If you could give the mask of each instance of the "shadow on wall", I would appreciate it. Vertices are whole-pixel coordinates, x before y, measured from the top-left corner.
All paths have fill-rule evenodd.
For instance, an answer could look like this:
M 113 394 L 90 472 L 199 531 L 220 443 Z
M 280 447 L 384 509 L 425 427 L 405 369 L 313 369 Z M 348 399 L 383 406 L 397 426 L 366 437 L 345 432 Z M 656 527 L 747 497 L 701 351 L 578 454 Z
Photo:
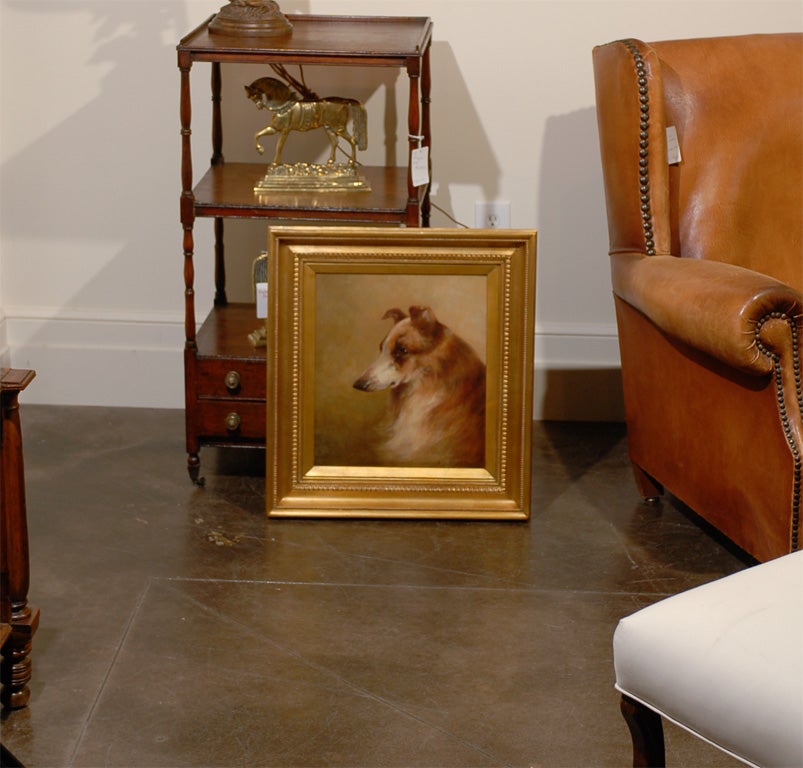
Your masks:
M 433 42 L 431 55 L 432 86 L 433 182 L 437 185 L 431 201 L 453 218 L 454 209 L 450 194 L 450 184 L 475 185 L 481 182 L 485 200 L 496 200 L 499 195 L 499 181 L 502 171 L 497 161 L 493 146 L 489 140 L 451 46 L 446 42 Z M 433 226 L 450 226 L 438 211 L 433 209 Z M 464 222 L 465 226 L 473 226 L 473 221 Z
M 133 210 L 148 197 L 158 193 L 162 186 L 172 187 L 172 213 L 177 212 L 176 167 L 172 176 L 163 175 L 164 181 L 147 177 L 154 157 L 163 158 L 150 125 L 156 110 L 177 111 L 177 88 L 169 90 L 156 85 L 175 73 L 175 47 L 162 41 L 163 35 L 188 24 L 182 3 L 142 4 L 133 0 L 114 2 L 31 3 L 11 0 L 6 5 L 18 13 L 32 16 L 31 25 L 58 23 L 61 17 L 70 18 L 64 25 L 69 28 L 82 13 L 92 18 L 85 26 L 92 30 L 93 46 L 79 63 L 85 70 L 106 72 L 98 81 L 99 94 L 3 164 L 2 200 L 5 230 L 16 235 L 40 235 L 72 239 L 141 240 L 148 231 L 135 216 L 120 216 L 121 209 Z M 36 75 L 29 75 L 27 89 L 46 93 L 51 87 L 69 90 L 75 77 L 69 70 L 60 72 L 54 59 L 52 71 L 38 70 Z M 28 214 L 31 209 L 42 211 L 35 220 Z M 178 147 L 178 127 L 173 136 Z M 127 222 L 128 230 L 119 225 Z
M 541 375 L 536 370 L 535 412 L 542 412 L 544 420 L 563 419 L 612 421 L 623 419 L 621 378 L 618 362 L 618 341 L 611 288 L 607 227 L 595 108 L 591 107 L 563 115 L 551 116 L 546 121 L 539 179 L 537 326 L 545 346 L 547 362 L 551 367 Z M 609 312 L 608 321 L 600 322 L 600 311 Z
M 101 328 L 105 333 L 96 346 L 109 356 L 104 366 L 104 387 L 110 391 L 144 377 L 144 386 L 154 391 L 142 401 L 164 403 L 166 395 L 157 380 L 179 381 L 183 332 L 176 319 L 183 312 L 182 235 L 179 219 L 180 173 L 179 73 L 175 62 L 178 40 L 224 3 L 211 0 L 208 10 L 182 0 L 155 3 L 138 0 L 55 0 L 33 3 L 26 0 L 3 0 L 4 23 L 21 25 L 20 31 L 59 25 L 64 29 L 62 52 L 26 72 L 25 86 L 5 94 L 4 109 L 18 121 L 27 121 L 38 129 L 0 166 L 3 182 L 0 192 L 4 237 L 12 246 L 5 257 L 4 289 L 31 317 L 23 317 L 10 344 L 26 350 L 12 355 L 15 366 L 39 368 L 44 358 L 64 372 L 73 371 L 74 357 L 67 347 L 75 338 L 62 319 L 86 321 L 85 337 Z M 199 316 L 206 313 L 205 296 L 211 297 L 211 223 L 200 221 L 196 238 Z M 147 377 L 141 370 L 140 346 L 159 355 L 168 375 Z M 73 382 L 49 385 L 70 402 L 85 402 L 78 375 Z M 57 88 L 65 117 L 55 119 L 39 102 Z M 208 65 L 193 68 L 193 98 L 196 102 L 196 77 L 208 92 Z M 286 3 L 289 11 L 308 11 L 307 2 Z M 198 151 L 196 181 L 209 156 Z M 177 402 L 183 393 L 178 389 L 168 395 L 169 402 Z M 48 377 L 44 371 L 38 391 L 43 393 Z M 208 105 L 193 104 L 200 117 Z M 43 129 L 35 125 L 41 109 Z M 190 18 L 188 9 L 203 15 Z
M 164 262 L 165 252 L 176 256 L 175 308 L 181 309 L 180 263 L 181 241 L 178 207 L 180 190 L 178 154 L 179 143 L 175 41 L 165 39 L 189 26 L 184 2 L 144 3 L 134 0 L 114 2 L 84 1 L 34 3 L 10 0 L 5 6 L 26 17 L 26 24 L 59 25 L 92 35 L 92 46 L 80 53 L 65 43 L 69 54 L 60 62 L 51 56 L 52 70 L 38 68 L 27 76 L 27 90 L 45 94 L 52 88 L 69 90 L 79 73 L 71 72 L 69 66 L 83 69 L 86 82 L 98 71 L 97 94 L 2 164 L 3 183 L 0 197 L 4 218 L 4 234 L 14 239 L 19 252 L 7 261 L 16 281 L 42 282 L 45 305 L 58 300 L 56 309 L 93 307 L 106 311 L 122 304 L 124 314 L 130 305 L 124 296 L 119 303 L 110 286 L 139 286 L 143 273 L 154 275 L 153 300 L 155 307 L 166 305 L 158 300 L 168 295 L 163 276 L 173 277 Z M 33 243 L 63 243 L 67 248 L 81 248 L 81 260 L 66 259 L 54 249 L 35 260 L 23 256 Z M 76 288 L 73 296 L 47 290 L 49 280 Z M 26 120 L 22 105 L 6 102 L 6 109 L 18 109 L 16 120 Z M 162 136 L 163 115 L 171 115 L 172 132 Z M 164 232 L 174 232 L 172 240 L 164 242 Z M 169 77 L 175 87 L 163 87 Z M 30 342 L 47 344 L 46 338 Z

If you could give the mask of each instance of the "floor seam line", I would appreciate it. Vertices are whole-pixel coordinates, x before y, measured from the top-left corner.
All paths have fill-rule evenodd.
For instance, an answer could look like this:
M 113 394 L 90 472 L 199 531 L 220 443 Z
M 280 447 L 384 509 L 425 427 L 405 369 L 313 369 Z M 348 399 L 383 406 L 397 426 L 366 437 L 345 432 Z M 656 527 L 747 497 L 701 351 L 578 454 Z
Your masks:
M 438 590 L 484 592 L 515 592 L 537 594 L 562 593 L 578 595 L 655 597 L 671 596 L 677 593 L 670 591 L 637 591 L 620 590 L 612 591 L 554 587 L 523 587 L 519 586 L 503 587 L 470 586 L 464 585 L 426 585 L 404 584 L 372 584 L 353 582 L 336 582 L 314 581 L 211 578 L 171 576 L 152 576 L 153 581 L 184 583 L 236 584 L 251 585 L 323 587 L 378 589 L 423 590 Z
M 81 745 L 99 704 L 126 640 L 131 631 L 153 581 L 155 577 L 148 577 L 144 587 L 138 596 L 135 604 L 129 615 L 111 660 L 108 665 L 87 713 L 82 724 L 69 760 L 69 766 L 73 766 Z
M 297 662 L 339 683 L 359 695 L 364 696 L 389 708 L 403 716 L 439 733 L 484 757 L 497 761 L 498 757 L 478 744 L 474 744 L 440 725 L 429 721 L 389 699 L 321 664 L 314 662 L 295 649 L 284 644 L 236 618 L 220 613 L 193 596 L 184 593 L 183 598 L 205 613 L 222 618 L 238 626 L 245 632 L 256 637 L 291 657 L 295 658 Z M 498 764 L 510 768 L 511 764 L 506 761 Z

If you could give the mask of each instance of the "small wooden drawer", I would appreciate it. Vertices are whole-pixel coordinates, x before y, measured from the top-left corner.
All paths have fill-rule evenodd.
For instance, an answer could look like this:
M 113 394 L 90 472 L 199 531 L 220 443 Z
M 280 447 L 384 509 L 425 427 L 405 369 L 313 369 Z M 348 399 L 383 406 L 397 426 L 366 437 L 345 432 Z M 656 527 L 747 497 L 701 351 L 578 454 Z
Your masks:
M 264 400 L 266 396 L 267 372 L 264 358 L 251 360 L 233 359 L 198 359 L 197 394 L 198 398 L 230 398 L 258 400 Z
M 266 432 L 266 408 L 264 403 L 244 401 L 232 401 L 198 400 L 198 433 L 201 438 L 208 438 L 221 441 L 264 441 Z

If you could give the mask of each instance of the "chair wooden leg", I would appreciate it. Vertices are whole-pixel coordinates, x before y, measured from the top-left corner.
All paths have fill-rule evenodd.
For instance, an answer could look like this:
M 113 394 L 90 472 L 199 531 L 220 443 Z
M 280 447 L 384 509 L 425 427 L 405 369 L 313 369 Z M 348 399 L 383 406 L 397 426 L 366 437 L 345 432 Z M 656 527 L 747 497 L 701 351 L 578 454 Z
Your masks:
M 621 695 L 621 710 L 630 731 L 633 747 L 633 768 L 665 768 L 665 754 L 663 730 L 661 717 L 649 708 L 625 695 Z
M 0 765 L 4 768 L 24 768 L 23 764 L 5 747 L 0 743 Z
M 639 493 L 646 502 L 651 503 L 657 502 L 659 497 L 663 494 L 663 486 L 641 468 L 638 464 L 632 463 L 632 467 L 637 488 Z

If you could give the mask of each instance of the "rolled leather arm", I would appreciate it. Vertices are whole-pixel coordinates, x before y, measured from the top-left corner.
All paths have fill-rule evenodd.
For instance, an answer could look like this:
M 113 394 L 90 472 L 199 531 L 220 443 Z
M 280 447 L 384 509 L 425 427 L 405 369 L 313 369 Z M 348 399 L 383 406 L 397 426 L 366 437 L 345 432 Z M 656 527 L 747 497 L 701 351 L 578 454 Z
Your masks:
M 727 263 L 670 256 L 647 256 L 640 253 L 627 252 L 611 254 L 613 290 L 615 294 L 648 317 L 663 332 L 735 368 L 758 375 L 768 374 L 774 365 L 766 350 L 783 357 L 791 353 L 792 337 L 788 331 L 790 319 L 797 323 L 803 311 L 803 295 L 789 286 L 768 276 Z

